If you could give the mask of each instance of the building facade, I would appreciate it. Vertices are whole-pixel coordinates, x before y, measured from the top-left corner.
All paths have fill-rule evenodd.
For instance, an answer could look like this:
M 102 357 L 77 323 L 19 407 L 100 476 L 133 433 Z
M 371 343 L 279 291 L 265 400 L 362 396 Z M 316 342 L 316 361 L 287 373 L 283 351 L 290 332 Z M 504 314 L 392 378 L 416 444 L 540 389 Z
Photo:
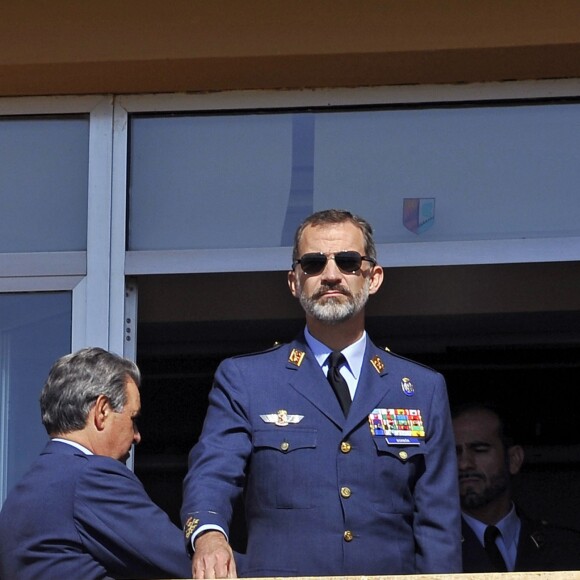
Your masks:
M 203 417 L 203 401 L 214 364 L 221 357 L 288 338 L 301 326 L 301 313 L 284 289 L 293 231 L 301 219 L 313 210 L 341 206 L 366 216 L 375 228 L 380 261 L 387 270 L 386 289 L 369 307 L 370 329 L 390 346 L 433 362 L 451 375 L 451 394 L 459 393 L 465 383 L 511 395 L 531 429 L 527 439 L 542 463 L 568 464 L 579 458 L 575 429 L 563 426 L 566 445 L 560 445 L 548 424 L 546 388 L 565 394 L 579 376 L 580 266 L 580 13 L 575 2 L 343 1 L 291 2 L 217 0 L 210 2 L 34 2 L 26 0 L 0 10 L 0 503 L 44 442 L 37 397 L 49 367 L 58 356 L 86 345 L 100 345 L 138 360 L 145 370 L 143 398 L 150 444 L 144 436 L 144 466 L 181 473 L 185 448 L 192 444 Z

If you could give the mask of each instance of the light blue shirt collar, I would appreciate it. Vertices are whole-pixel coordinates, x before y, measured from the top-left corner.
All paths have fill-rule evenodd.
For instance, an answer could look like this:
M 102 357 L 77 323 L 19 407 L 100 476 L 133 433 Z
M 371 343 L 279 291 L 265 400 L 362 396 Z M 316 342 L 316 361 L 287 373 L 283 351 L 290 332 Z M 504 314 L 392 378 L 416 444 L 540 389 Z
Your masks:
M 353 401 L 362 367 L 367 340 L 367 334 L 364 330 L 361 338 L 341 351 L 345 357 L 347 363 L 341 367 L 341 373 L 347 382 Z M 328 370 L 327 359 L 332 351 L 329 347 L 312 336 L 306 326 L 304 333 L 306 341 L 314 355 L 325 376 Z

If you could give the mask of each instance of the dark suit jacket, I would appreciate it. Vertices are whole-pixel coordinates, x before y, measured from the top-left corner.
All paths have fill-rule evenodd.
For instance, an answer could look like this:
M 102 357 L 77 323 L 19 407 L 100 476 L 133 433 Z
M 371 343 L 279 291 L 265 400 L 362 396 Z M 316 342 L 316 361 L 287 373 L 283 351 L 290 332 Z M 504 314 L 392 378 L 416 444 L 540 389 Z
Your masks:
M 51 441 L 23 478 L 10 493 L 0 513 L 0 578 L 8 580 L 76 578 L 86 580 L 107 578 L 178 578 L 191 577 L 191 564 L 183 549 L 182 533 L 152 501 L 135 475 L 123 464 L 111 458 L 85 454 L 66 443 Z
M 517 509 L 522 524 L 518 544 L 515 568 L 514 572 L 537 571 L 580 570 L 580 532 L 552 525 L 544 521 L 532 520 Z M 462 533 L 463 571 L 472 573 L 493 572 L 491 564 L 484 549 L 471 528 L 462 517 Z
M 190 466 L 185 482 L 182 515 L 187 537 L 202 524 L 216 524 L 228 531 L 234 502 L 244 487 L 248 536 L 247 553 L 240 574 L 248 577 L 269 576 L 365 575 L 461 572 L 460 515 L 458 500 L 456 457 L 445 384 L 441 374 L 378 348 L 369 340 L 355 398 L 346 420 L 331 387 L 302 336 L 294 342 L 265 352 L 227 359 L 218 367 L 201 438 L 190 453 Z M 427 434 L 417 445 L 389 445 L 383 436 L 372 436 L 368 416 L 376 408 L 419 409 Z M 261 415 L 275 415 L 279 409 L 304 418 L 280 427 Z

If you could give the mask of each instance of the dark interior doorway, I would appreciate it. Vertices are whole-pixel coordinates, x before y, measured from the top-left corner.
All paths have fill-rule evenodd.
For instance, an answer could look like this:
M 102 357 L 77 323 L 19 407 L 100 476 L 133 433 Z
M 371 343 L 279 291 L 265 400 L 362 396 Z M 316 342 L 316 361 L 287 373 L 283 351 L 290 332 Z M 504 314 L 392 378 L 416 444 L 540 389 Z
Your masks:
M 536 278 L 550 276 L 554 292 L 537 298 L 539 305 L 558 299 L 551 309 L 541 308 L 507 312 L 500 291 L 494 295 L 496 309 L 475 299 L 471 312 L 441 312 L 437 305 L 425 308 L 423 303 L 409 306 L 420 314 L 397 313 L 397 299 L 369 307 L 367 329 L 374 342 L 444 373 L 452 405 L 476 398 L 499 401 L 509 412 L 526 450 L 526 463 L 517 488 L 520 499 L 532 516 L 550 518 L 580 529 L 580 462 L 580 414 L 573 405 L 580 382 L 580 306 L 574 311 L 562 296 L 562 288 L 580 300 L 580 270 L 577 263 L 558 268 L 553 265 L 506 269 L 493 269 L 494 276 L 509 275 L 512 285 L 506 303 L 535 283 Z M 153 499 L 179 524 L 182 480 L 186 473 L 188 452 L 200 434 L 214 371 L 221 360 L 228 356 L 269 348 L 276 341 L 290 341 L 303 327 L 301 313 L 293 303 L 286 305 L 284 296 L 268 296 L 273 318 L 193 320 L 194 316 L 175 315 L 176 308 L 187 312 L 191 301 L 202 301 L 201 308 L 208 309 L 199 293 L 217 288 L 238 297 L 238 309 L 259 313 L 261 306 L 251 302 L 264 300 L 264 294 L 251 297 L 252 288 L 269 289 L 269 281 L 283 293 L 283 272 L 251 276 L 232 274 L 214 275 L 212 279 L 190 277 L 145 279 L 139 282 L 140 321 L 138 328 L 137 361 L 143 373 L 141 430 L 143 438 L 135 454 L 135 470 Z M 441 300 L 478 295 L 470 288 L 481 276 L 488 281 L 489 267 L 470 267 L 439 277 L 450 280 L 446 289 L 423 285 L 426 293 L 441 294 Z M 406 291 L 409 279 L 396 283 L 397 272 L 391 272 L 391 294 Z M 405 297 L 413 302 L 424 300 L 416 288 Z M 415 269 L 415 277 L 430 279 L 428 269 Z M 215 306 L 215 312 L 227 313 L 231 303 L 221 308 L 220 297 Z

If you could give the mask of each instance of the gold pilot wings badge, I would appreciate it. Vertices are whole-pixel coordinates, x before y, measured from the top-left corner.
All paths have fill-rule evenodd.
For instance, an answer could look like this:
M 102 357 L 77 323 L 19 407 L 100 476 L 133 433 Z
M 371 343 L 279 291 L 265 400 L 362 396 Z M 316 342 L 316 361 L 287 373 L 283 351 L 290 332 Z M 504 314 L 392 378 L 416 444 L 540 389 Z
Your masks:
M 286 426 L 290 424 L 295 424 L 300 422 L 305 416 L 294 414 L 288 414 L 286 410 L 280 408 L 276 413 L 266 414 L 260 415 L 261 419 L 266 423 L 271 423 L 277 426 Z

